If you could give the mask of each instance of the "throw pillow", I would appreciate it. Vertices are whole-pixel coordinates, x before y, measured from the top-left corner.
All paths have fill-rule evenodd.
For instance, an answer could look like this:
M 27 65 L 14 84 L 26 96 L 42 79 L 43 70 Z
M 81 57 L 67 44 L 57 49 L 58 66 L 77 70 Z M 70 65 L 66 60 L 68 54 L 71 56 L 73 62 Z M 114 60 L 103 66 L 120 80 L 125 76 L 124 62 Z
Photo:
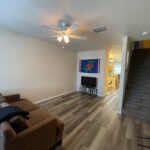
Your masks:
M 1 113 L 0 118 L 0 123 L 4 121 L 8 121 L 10 119 L 15 116 L 19 116 L 17 115 L 24 117 L 25 119 L 29 119 L 29 112 L 25 111 L 20 108 L 16 106 L 5 106 L 7 107 L 0 108 L 0 115 Z

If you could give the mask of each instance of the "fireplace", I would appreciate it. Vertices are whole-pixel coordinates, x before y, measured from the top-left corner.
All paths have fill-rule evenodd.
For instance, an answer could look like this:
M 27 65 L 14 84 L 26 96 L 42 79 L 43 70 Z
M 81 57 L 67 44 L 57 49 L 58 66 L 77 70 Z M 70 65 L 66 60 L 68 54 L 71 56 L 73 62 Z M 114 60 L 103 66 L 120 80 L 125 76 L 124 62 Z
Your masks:
M 87 93 L 93 95 L 97 95 L 97 78 L 95 77 L 91 77 L 81 76 L 81 91 L 85 93 Z

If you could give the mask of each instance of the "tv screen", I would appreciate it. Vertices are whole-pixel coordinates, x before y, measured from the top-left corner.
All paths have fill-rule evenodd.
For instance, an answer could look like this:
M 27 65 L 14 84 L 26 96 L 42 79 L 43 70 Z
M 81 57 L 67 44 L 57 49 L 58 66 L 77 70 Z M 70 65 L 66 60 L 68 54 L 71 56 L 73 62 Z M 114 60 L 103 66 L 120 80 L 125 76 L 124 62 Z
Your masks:
M 93 77 L 88 77 L 82 76 L 81 79 L 81 85 L 84 86 L 91 88 L 96 88 L 97 84 L 96 86 L 97 82 L 97 78 Z

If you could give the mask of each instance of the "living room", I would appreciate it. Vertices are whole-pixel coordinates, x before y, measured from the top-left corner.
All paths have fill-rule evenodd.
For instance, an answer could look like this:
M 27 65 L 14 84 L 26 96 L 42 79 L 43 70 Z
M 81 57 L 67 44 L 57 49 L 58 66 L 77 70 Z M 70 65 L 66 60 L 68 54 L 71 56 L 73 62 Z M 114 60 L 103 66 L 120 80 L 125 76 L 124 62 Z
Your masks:
M 124 116 L 123 112 L 125 92 L 132 48 L 131 48 L 135 41 L 146 41 L 148 46 L 144 48 L 149 48 L 149 41 L 150 37 L 149 30 L 149 1 L 140 2 L 120 1 L 115 2 L 99 1 L 68 1 L 28 0 L 16 1 L 2 0 L 0 3 L 0 69 L 1 67 L 0 79 L 0 150 L 47 150 L 51 149 L 78 150 L 106 150 L 110 149 L 115 150 L 128 150 L 149 149 L 150 145 L 149 141 L 150 131 L 150 126 L 148 121 L 138 119 L 128 115 Z

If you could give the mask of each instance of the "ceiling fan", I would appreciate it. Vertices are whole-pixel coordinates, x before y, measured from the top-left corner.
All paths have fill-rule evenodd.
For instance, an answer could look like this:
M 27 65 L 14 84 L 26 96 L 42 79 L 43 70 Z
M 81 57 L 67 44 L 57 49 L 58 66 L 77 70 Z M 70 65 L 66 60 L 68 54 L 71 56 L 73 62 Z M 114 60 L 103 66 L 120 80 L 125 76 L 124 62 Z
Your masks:
M 85 37 L 72 34 L 72 33 L 78 29 L 78 25 L 77 24 L 73 24 L 72 22 L 62 20 L 60 21 L 59 21 L 58 25 L 54 25 L 50 26 L 43 25 L 44 27 L 49 28 L 49 30 L 55 33 L 55 35 L 48 36 L 49 38 L 53 37 L 51 38 L 57 38 L 58 41 L 66 44 L 69 43 L 71 38 L 73 39 L 82 40 L 86 40 L 87 38 Z

